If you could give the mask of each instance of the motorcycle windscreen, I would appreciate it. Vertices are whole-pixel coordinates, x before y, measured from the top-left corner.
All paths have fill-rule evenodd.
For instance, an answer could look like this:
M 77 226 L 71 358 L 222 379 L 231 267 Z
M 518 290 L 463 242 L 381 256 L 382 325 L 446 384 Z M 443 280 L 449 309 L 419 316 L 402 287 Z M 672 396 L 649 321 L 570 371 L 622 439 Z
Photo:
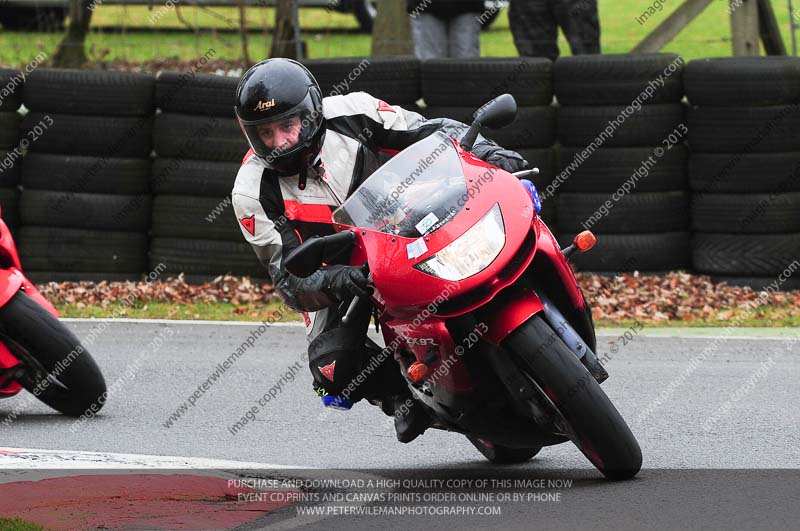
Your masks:
M 371 175 L 333 214 L 333 222 L 369 229 L 404 237 L 416 238 L 433 232 L 445 224 L 461 211 L 468 199 L 466 182 L 459 155 L 451 139 L 443 133 L 437 132 L 405 149 Z

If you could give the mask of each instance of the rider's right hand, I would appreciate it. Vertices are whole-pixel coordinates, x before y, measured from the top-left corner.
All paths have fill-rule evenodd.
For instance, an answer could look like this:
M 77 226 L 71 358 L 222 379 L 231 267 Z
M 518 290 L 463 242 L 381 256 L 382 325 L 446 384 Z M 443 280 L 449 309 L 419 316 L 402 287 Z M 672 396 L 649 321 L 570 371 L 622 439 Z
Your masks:
M 332 265 L 326 268 L 326 272 L 325 291 L 330 295 L 335 297 L 341 301 L 347 300 L 354 295 L 365 297 L 369 297 L 372 293 L 374 289 L 369 283 L 368 277 L 363 267 L 357 266 Z

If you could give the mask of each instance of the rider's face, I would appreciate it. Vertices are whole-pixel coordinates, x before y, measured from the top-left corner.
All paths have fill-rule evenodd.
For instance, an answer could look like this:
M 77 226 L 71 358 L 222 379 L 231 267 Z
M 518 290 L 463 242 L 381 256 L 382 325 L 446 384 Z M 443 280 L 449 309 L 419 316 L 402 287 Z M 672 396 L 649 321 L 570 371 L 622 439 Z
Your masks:
M 270 149 L 280 148 L 285 150 L 290 148 L 298 143 L 301 129 L 301 121 L 299 116 L 289 117 L 272 122 L 258 125 L 257 128 L 261 141 Z

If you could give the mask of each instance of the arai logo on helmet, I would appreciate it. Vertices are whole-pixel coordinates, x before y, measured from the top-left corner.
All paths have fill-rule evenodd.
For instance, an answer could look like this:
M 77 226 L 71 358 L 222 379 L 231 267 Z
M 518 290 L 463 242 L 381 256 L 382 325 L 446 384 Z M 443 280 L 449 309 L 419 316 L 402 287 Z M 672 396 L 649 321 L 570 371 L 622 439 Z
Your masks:
M 260 100 L 259 102 L 254 109 L 254 110 L 258 111 L 262 111 L 267 110 L 275 106 L 275 102 L 274 98 L 268 101 L 262 101 Z

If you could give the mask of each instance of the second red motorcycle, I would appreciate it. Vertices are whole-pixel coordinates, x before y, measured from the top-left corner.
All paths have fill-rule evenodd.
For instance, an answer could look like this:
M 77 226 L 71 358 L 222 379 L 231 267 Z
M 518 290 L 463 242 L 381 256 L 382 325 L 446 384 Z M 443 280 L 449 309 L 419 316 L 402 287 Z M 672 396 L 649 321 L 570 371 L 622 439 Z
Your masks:
M 60 321 L 58 312 L 24 275 L 14 241 L 5 222 L 0 217 L 0 399 L 16 395 L 24 388 L 44 403 L 63 414 L 76 417 L 88 412 L 97 413 L 104 403 L 106 387 L 103 375 L 92 357 L 73 333 Z M 15 419 L 20 413 L 13 408 L 0 423 L 0 429 Z

